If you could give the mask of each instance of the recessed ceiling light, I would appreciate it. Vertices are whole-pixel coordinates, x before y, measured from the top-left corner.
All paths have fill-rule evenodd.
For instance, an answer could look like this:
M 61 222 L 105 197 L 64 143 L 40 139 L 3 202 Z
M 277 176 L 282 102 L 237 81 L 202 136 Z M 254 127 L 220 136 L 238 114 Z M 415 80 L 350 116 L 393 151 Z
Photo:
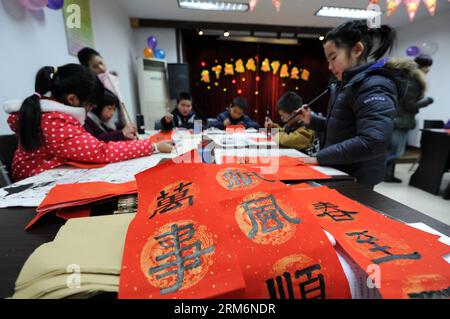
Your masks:
M 319 39 L 321 41 L 323 41 L 325 37 L 324 36 L 320 36 Z
M 225 31 L 223 35 L 225 36 L 223 37 L 229 37 L 230 35 L 231 34 L 227 31 Z
M 382 14 L 382 12 L 378 12 L 373 10 L 359 9 L 351 8 L 337 7 L 333 7 L 323 6 L 316 12 L 315 16 L 332 17 L 342 18 L 359 19 L 368 19 L 373 18 Z
M 205 0 L 178 0 L 179 7 L 185 9 L 203 10 L 224 11 L 230 11 L 245 12 L 249 10 L 249 6 L 248 3 L 241 3 L 221 1 Z
M 200 29 L 198 32 L 198 35 L 202 36 L 204 33 L 204 31 Z

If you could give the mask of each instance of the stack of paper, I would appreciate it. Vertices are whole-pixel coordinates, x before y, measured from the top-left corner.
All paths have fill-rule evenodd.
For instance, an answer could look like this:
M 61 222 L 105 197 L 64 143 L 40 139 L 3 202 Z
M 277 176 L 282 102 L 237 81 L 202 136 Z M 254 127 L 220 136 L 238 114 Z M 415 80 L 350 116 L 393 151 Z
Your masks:
M 13 298 L 20 299 L 43 298 L 47 299 L 60 298 L 86 298 L 104 292 L 118 292 L 120 270 L 126 231 L 135 214 L 105 216 L 74 219 L 70 220 L 61 228 L 53 242 L 45 244 L 36 249 L 26 262 L 23 267 L 16 282 L 15 292 Z
M 56 185 L 50 192 L 42 202 L 37 209 L 37 214 L 26 227 L 26 229 L 30 228 L 33 224 L 43 216 L 51 212 L 57 212 L 59 217 L 65 218 L 67 208 L 68 217 L 80 217 L 80 211 L 87 211 L 87 214 L 81 214 L 81 216 L 89 216 L 90 213 L 88 205 L 115 197 L 137 193 L 136 181 L 131 182 L 116 184 L 117 183 L 95 182 L 72 184 L 66 184 Z

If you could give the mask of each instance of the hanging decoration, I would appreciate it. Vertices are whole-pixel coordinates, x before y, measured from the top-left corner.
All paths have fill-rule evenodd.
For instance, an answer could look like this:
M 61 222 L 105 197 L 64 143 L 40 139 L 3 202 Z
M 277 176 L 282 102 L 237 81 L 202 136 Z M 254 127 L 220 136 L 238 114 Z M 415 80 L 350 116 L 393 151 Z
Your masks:
M 393 15 L 399 6 L 401 4 L 402 0 L 387 0 L 387 16 L 389 16 Z
M 212 70 L 215 74 L 217 80 L 218 79 L 220 78 L 220 75 L 222 71 L 222 67 L 221 65 L 217 65 L 213 67 Z
M 203 70 L 201 73 L 201 81 L 205 83 L 210 83 L 210 79 L 209 72 L 208 70 Z
M 225 75 L 234 75 L 234 69 L 233 64 L 225 63 L 225 67 L 224 72 Z
M 421 0 L 405 0 L 406 7 L 410 23 L 411 22 L 413 21 L 416 14 L 420 5 Z
M 290 76 L 289 73 L 289 69 L 287 64 L 283 64 L 280 71 L 280 77 L 283 78 L 288 78 Z
M 421 0 L 386 0 L 386 12 L 387 16 L 392 16 L 395 12 L 402 2 L 406 3 L 405 4 L 410 23 L 413 21 L 420 6 Z M 431 16 L 434 16 L 436 12 L 437 0 L 423 0 L 423 2 L 427 8 L 428 11 Z M 380 2 L 376 0 L 370 0 L 370 4 L 374 1 Z
M 310 76 L 310 72 L 308 70 L 304 69 L 303 68 L 301 76 L 302 80 L 307 81 L 308 81 Z
M 270 64 L 272 68 L 274 76 L 275 75 L 276 75 L 280 67 L 280 63 L 277 59 L 276 61 L 274 61 Z
M 299 73 L 300 73 L 299 69 L 297 67 L 293 67 L 291 70 L 291 79 L 298 80 L 300 79 Z
M 259 1 L 260 0 L 249 0 L 248 5 L 249 3 L 249 11 L 252 12 L 254 11 Z
M 423 0 L 431 16 L 434 16 L 436 11 L 436 0 Z
M 208 89 L 211 89 L 210 83 L 214 83 L 213 87 L 219 87 L 222 85 L 219 81 L 222 75 L 226 76 L 243 75 L 238 78 L 232 78 L 231 83 L 236 86 L 237 93 L 242 95 L 242 87 L 238 87 L 248 82 L 245 73 L 246 69 L 252 72 L 256 72 L 257 64 L 255 58 L 249 58 L 244 66 L 245 59 L 241 58 L 233 58 L 228 61 L 235 61 L 235 63 L 227 63 L 221 64 L 216 58 L 215 62 L 216 64 L 211 67 L 207 67 L 206 61 L 199 62 L 203 68 L 200 81 L 208 85 Z M 270 61 L 269 58 L 265 58 L 262 63 L 261 69 L 263 73 L 261 74 L 257 73 L 254 77 L 250 77 L 249 80 L 258 83 L 263 80 L 263 74 L 272 71 L 274 76 L 279 75 L 280 78 L 294 80 L 301 80 L 308 81 L 311 73 L 307 70 L 296 66 L 290 61 L 291 66 L 287 63 L 282 63 L 278 60 L 274 60 Z M 215 76 L 214 81 L 210 78 L 210 72 L 213 72 Z M 284 88 L 288 85 L 285 81 L 281 84 Z M 146 48 L 146 52 L 150 52 L 152 48 Z M 224 92 L 227 92 L 223 88 L 219 88 Z
M 282 3 L 282 1 L 280 0 L 272 0 L 272 3 L 275 8 L 277 12 L 280 12 L 281 7 Z
M 261 71 L 262 70 L 264 72 L 269 72 L 271 70 L 270 67 L 270 63 L 268 58 L 265 58 L 262 63 Z
M 255 72 L 256 71 L 256 67 L 255 60 L 253 58 L 249 58 L 246 64 L 246 66 L 247 70 Z
M 235 64 L 235 71 L 238 73 L 243 73 L 245 72 L 245 68 L 243 62 L 243 60 L 242 59 L 238 59 Z

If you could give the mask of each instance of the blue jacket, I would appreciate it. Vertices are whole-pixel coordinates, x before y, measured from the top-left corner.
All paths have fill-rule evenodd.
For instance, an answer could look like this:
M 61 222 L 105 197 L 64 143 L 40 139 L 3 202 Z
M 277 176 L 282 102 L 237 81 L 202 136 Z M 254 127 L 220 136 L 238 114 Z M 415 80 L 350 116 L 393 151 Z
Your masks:
M 325 166 L 331 166 L 343 171 L 356 178 L 358 183 L 372 187 L 383 180 L 386 166 L 386 153 L 390 143 L 393 130 L 393 121 L 399 93 L 403 94 L 405 85 L 396 69 L 386 67 L 386 60 L 366 64 L 343 74 L 343 81 L 330 86 L 331 95 L 326 118 L 315 115 L 311 118 L 310 128 L 322 133 L 321 140 L 321 149 L 317 155 L 318 164 Z
M 260 127 L 258 123 L 250 119 L 247 115 L 243 115 L 240 119 L 236 120 L 232 119 L 230 114 L 228 110 L 219 114 L 216 119 L 212 124 L 211 126 L 220 129 L 224 130 L 225 128 L 223 124 L 223 123 L 228 117 L 229 121 L 230 119 L 231 125 L 237 125 L 242 122 L 246 129 L 251 128 L 259 129 Z

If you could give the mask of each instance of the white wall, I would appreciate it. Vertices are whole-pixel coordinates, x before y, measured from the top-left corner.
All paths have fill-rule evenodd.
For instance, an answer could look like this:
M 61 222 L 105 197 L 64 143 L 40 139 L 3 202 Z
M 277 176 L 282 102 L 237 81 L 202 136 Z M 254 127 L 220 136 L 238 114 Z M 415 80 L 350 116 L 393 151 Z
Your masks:
M 7 99 L 21 99 L 30 95 L 34 92 L 34 77 L 39 68 L 46 65 L 62 65 L 68 63 L 78 63 L 77 57 L 69 56 L 62 12 L 46 9 L 37 15 L 23 9 L 16 4 L 16 0 L 0 0 L 0 70 L 2 79 L 0 86 L 0 105 Z M 133 33 L 128 16 L 116 1 L 106 0 L 91 0 L 91 12 L 93 27 L 95 48 L 103 55 L 109 68 L 118 72 L 121 80 L 121 89 L 124 101 L 133 119 L 137 101 L 134 76 L 132 65 L 134 46 Z M 6 114 L 0 108 L 0 134 L 6 134 L 10 132 L 6 122 Z
M 426 94 L 434 98 L 435 103 L 426 108 L 422 109 L 416 118 L 418 123 L 417 128 L 410 132 L 409 140 L 409 144 L 418 147 L 420 146 L 420 130 L 423 126 L 423 119 L 436 120 L 442 120 L 446 123 L 450 118 L 450 20 L 450 12 L 447 11 L 437 16 L 424 19 L 407 25 L 398 29 L 398 41 L 397 50 L 391 55 L 399 57 L 405 57 L 407 48 L 412 45 L 416 45 L 420 46 L 423 42 L 435 42 L 439 44 L 439 51 L 433 56 L 434 64 L 428 76 L 429 88 Z

